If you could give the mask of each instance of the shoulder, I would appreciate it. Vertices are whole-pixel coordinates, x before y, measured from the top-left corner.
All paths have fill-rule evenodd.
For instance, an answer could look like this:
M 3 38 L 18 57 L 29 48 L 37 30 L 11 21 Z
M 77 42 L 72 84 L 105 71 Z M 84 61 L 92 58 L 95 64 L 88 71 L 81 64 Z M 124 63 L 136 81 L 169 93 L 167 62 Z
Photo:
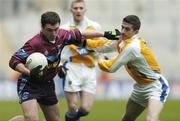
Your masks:
M 39 32 L 38 34 L 37 34 L 27 41 L 26 43 L 30 44 L 31 46 L 35 46 L 40 44 L 41 42 L 41 36 Z
M 60 38 L 65 38 L 63 37 L 68 38 L 70 38 L 70 36 L 80 36 L 81 34 L 81 33 L 79 29 L 72 30 L 68 30 L 60 28 L 58 31 L 58 34 Z
M 79 29 L 69 30 L 61 28 L 58 30 L 58 34 L 61 35 L 63 35 L 70 34 L 74 32 L 74 33 L 79 32 L 81 31 Z
M 134 48 L 140 48 L 141 41 L 141 37 L 137 36 L 134 36 L 132 39 L 131 43 L 129 44 Z
M 101 29 L 101 25 L 98 23 L 94 21 L 93 22 L 93 23 L 97 30 L 100 30 Z
M 135 36 L 137 37 L 133 37 L 132 41 L 129 46 L 129 48 L 133 54 L 134 53 L 136 55 L 137 55 L 141 54 L 142 46 L 142 42 L 144 42 L 144 40 L 141 40 L 143 39 L 139 36 Z
M 90 26 L 92 26 L 96 28 L 96 30 L 100 30 L 101 29 L 101 25 L 97 22 L 89 19 L 87 19 L 89 27 Z
M 58 31 L 58 33 L 64 34 L 62 33 L 68 33 L 66 32 L 70 31 L 63 28 L 60 28 Z
M 58 30 L 58 36 L 59 38 L 63 38 L 67 36 L 68 32 L 69 31 L 61 28 Z

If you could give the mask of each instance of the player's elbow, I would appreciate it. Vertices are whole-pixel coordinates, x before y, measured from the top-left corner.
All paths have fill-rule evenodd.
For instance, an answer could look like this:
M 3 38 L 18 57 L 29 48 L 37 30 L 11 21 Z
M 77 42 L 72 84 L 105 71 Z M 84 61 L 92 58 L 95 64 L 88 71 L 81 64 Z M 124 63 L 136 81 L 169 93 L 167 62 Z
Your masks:
M 9 61 L 9 67 L 13 69 L 14 71 L 15 69 L 15 68 L 17 64 L 18 63 L 14 63 L 12 59 Z
M 116 64 L 112 65 L 109 69 L 110 74 L 111 73 L 115 73 L 122 65 L 119 65 Z

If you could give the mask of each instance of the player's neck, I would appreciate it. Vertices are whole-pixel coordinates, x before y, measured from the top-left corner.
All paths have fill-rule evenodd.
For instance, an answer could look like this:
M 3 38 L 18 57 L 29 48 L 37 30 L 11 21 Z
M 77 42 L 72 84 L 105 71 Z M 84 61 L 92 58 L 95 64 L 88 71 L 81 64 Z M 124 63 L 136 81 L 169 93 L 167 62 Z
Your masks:
M 79 25 L 84 21 L 74 21 L 75 23 L 75 25 Z

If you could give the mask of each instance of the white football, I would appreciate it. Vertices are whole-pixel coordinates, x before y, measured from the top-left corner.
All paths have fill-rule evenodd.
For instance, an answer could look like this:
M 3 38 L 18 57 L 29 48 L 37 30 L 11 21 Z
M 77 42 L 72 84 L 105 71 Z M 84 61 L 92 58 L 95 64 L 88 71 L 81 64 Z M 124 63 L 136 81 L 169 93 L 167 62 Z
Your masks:
M 35 53 L 30 54 L 26 60 L 26 67 L 31 70 L 32 69 L 40 65 L 42 65 L 42 68 L 40 69 L 42 69 L 49 64 L 48 63 L 48 62 L 45 56 L 46 55 L 41 54 L 43 53 L 37 52 L 33 52 Z

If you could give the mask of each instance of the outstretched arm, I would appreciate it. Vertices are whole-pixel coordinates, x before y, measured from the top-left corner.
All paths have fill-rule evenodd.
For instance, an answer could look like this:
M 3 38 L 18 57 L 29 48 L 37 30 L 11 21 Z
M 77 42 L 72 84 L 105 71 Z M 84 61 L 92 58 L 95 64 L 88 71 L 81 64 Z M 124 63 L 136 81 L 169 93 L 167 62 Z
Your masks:
M 120 36 L 120 31 L 116 29 L 115 29 L 111 31 L 99 32 L 101 31 L 89 30 L 85 30 L 81 32 L 82 36 L 87 39 L 91 38 L 104 37 L 108 39 L 114 40 L 118 40 Z
M 134 58 L 133 53 L 132 55 L 133 51 L 131 47 L 127 47 L 126 49 L 121 52 L 116 56 L 107 60 L 99 60 L 98 63 L 99 68 L 104 71 L 112 73 L 116 72 L 121 66 L 126 64 Z
M 84 30 L 86 31 L 82 31 L 81 33 L 83 37 L 87 39 L 100 37 L 104 37 L 104 33 L 99 31 L 91 30 Z

